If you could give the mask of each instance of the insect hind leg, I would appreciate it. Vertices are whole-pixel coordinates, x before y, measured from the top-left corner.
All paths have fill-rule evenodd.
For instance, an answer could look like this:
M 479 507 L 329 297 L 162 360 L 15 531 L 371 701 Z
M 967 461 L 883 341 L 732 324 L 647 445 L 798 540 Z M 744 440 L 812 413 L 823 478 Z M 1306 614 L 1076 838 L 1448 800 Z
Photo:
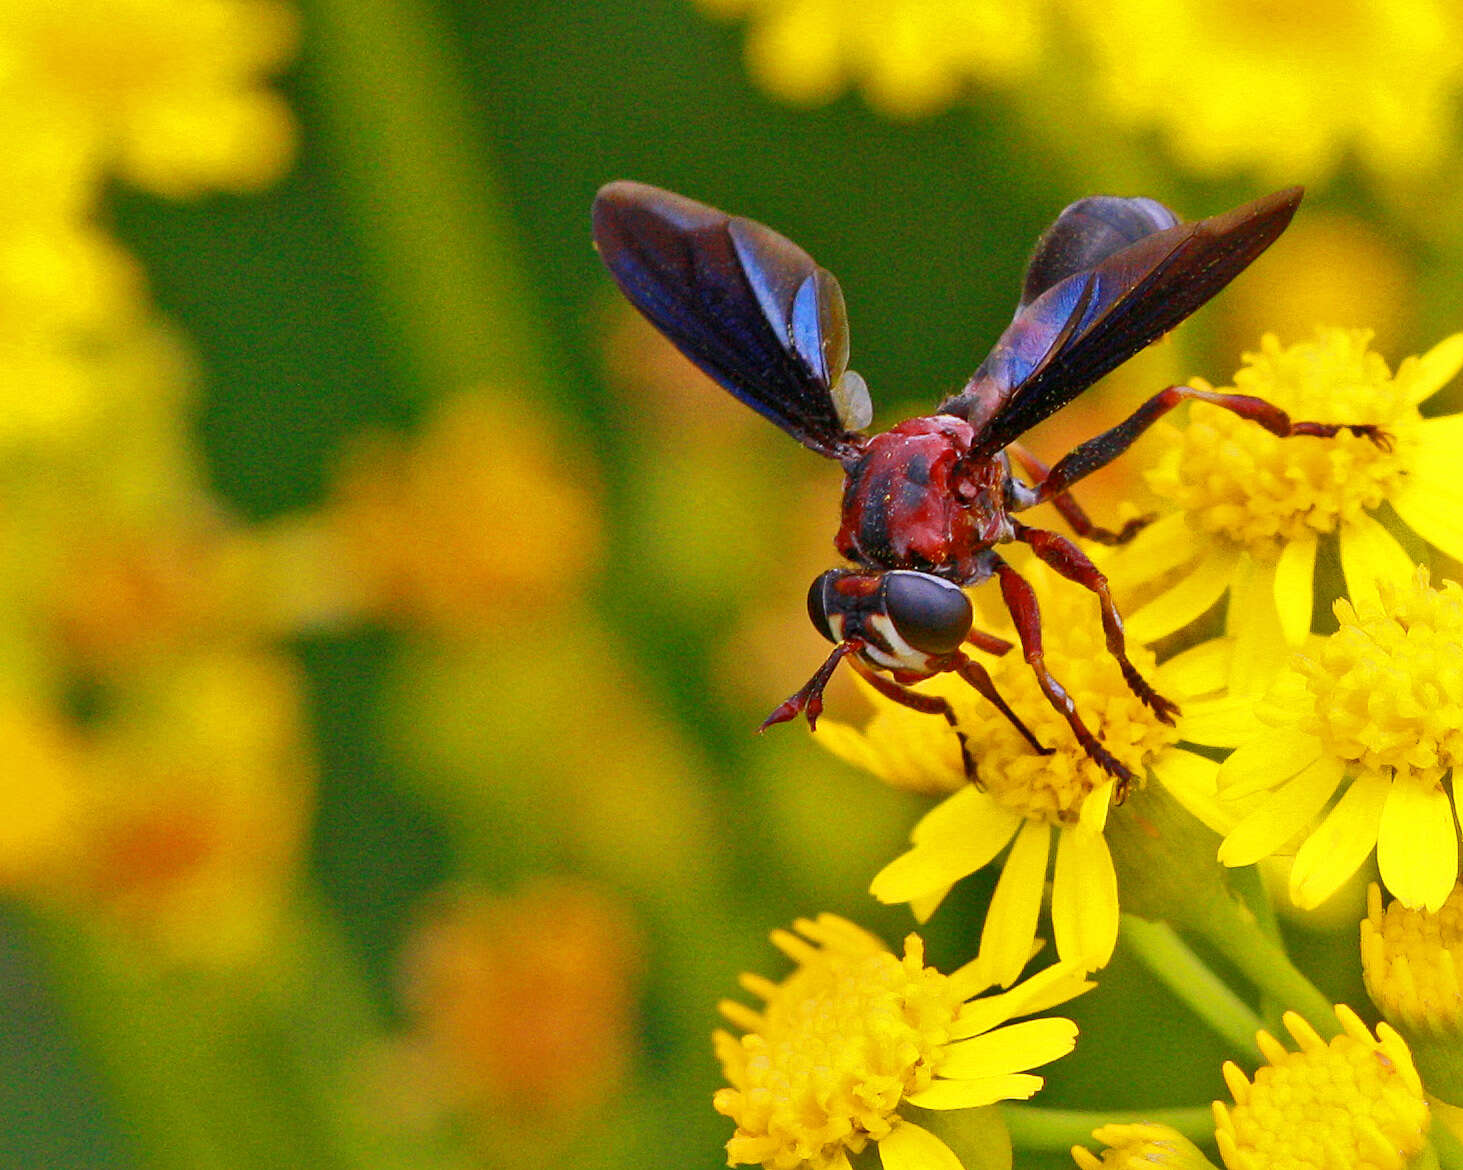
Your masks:
M 1139 436 L 1160 418 L 1187 399 L 1207 402 L 1258 424 L 1271 433 L 1283 438 L 1304 436 L 1331 438 L 1344 431 L 1366 438 L 1384 451 L 1392 449 L 1392 436 L 1375 424 L 1337 424 L 1292 420 L 1286 411 L 1263 399 L 1248 395 L 1203 390 L 1185 385 L 1173 385 L 1155 394 L 1123 422 L 1081 444 L 1057 462 L 1043 479 L 1032 499 L 1024 507 L 1047 501 L 1054 502 L 1076 482 L 1106 465 L 1129 448 Z
M 1028 544 L 1040 559 L 1066 578 L 1096 594 L 1099 600 L 1107 648 L 1116 660 L 1130 689 L 1160 720 L 1171 725 L 1179 711 L 1178 705 L 1158 693 L 1142 676 L 1128 658 L 1122 621 L 1112 597 L 1106 578 L 1077 546 L 1059 534 L 1018 524 L 1015 531 L 1016 539 Z

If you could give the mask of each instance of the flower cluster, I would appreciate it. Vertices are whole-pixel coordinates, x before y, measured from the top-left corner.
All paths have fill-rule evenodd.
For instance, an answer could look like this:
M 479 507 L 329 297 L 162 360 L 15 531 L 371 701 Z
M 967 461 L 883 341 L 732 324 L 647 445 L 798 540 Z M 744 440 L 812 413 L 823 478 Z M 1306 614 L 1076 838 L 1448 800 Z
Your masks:
M 1463 334 L 1390 371 L 1362 331 L 1327 330 L 1288 348 L 1267 336 L 1225 393 L 1275 402 L 1294 420 L 1377 423 L 1385 434 L 1277 437 L 1236 412 L 1200 401 L 1172 424 L 1144 476 L 1161 514 L 1131 545 L 1104 555 L 1120 596 L 1137 600 L 1128 630 L 1132 667 L 1181 708 L 1173 725 L 1161 720 L 1108 650 L 1090 595 L 1037 565 L 1023 565 L 1044 615 L 1043 659 L 1099 741 L 1138 778 L 1126 804 L 1018 653 L 983 657 L 991 684 L 1046 751 L 1038 753 L 1007 716 L 958 676 L 939 674 L 919 689 L 944 700 L 957 730 L 868 688 L 874 713 L 861 728 L 824 720 L 817 737 L 830 751 L 896 787 L 942 798 L 914 827 L 911 847 L 872 878 L 871 893 L 929 918 L 956 883 L 990 864 L 1000 866 L 976 957 L 963 972 L 976 982 L 1013 987 L 1039 944 L 1045 903 L 1061 966 L 1094 972 L 1110 961 L 1129 902 L 1147 916 L 1184 902 L 1174 924 L 1199 931 L 1264 987 L 1299 1008 L 1284 1018 L 1301 1051 L 1289 1053 L 1262 1030 L 1257 1053 L 1268 1063 L 1252 1079 L 1226 1065 L 1234 1106 L 1216 1105 L 1213 1140 L 1229 1170 L 1266 1166 L 1406 1166 L 1429 1142 L 1430 1110 L 1421 1085 L 1448 1099 L 1458 1092 L 1454 963 L 1459 833 L 1451 780 L 1463 749 L 1463 587 L 1412 561 L 1417 536 L 1450 556 L 1463 552 L 1445 468 L 1458 457 L 1457 416 L 1418 411 L 1463 368 Z M 841 1166 L 867 1142 L 883 1142 L 886 1165 L 946 1165 L 918 1151 L 903 1105 L 924 1106 L 949 1068 L 940 1055 L 957 992 L 924 968 L 917 948 L 900 961 L 848 924 L 821 922 L 782 944 L 804 967 L 783 985 L 753 982 L 769 1010 L 732 1009 L 747 1036 L 717 1041 L 732 1089 L 717 1104 L 739 1122 L 730 1160 L 781 1168 Z M 1331 1014 L 1226 889 L 1225 869 L 1284 862 L 1291 906 L 1309 912 L 1332 900 L 1372 857 L 1394 902 L 1384 916 L 1376 887 L 1362 943 L 1369 990 L 1388 1019 L 1373 1035 L 1346 1006 Z M 1188 1137 L 1154 1126 L 1100 1128 L 1105 1154 L 1074 1151 L 1080 1166 L 1210 1165 Z M 1175 937 L 1133 926 L 1133 949 L 1200 1009 L 1209 999 L 1192 981 L 1203 966 Z M 1334 600 L 1332 632 L 1312 632 L 1323 541 L 1336 541 L 1348 597 Z M 995 606 L 977 592 L 978 627 L 1017 641 Z M 1222 636 L 1186 637 L 1185 628 L 1210 610 L 1225 617 Z M 1256 1018 L 1232 1004 L 1215 1023 L 1241 1037 Z M 1166 637 L 1166 662 L 1131 643 Z M 1389 517 L 1402 519 L 1416 535 L 1398 540 Z M 831 1085 L 855 1094 L 831 1107 Z M 948 1087 L 941 1101 L 974 1103 Z

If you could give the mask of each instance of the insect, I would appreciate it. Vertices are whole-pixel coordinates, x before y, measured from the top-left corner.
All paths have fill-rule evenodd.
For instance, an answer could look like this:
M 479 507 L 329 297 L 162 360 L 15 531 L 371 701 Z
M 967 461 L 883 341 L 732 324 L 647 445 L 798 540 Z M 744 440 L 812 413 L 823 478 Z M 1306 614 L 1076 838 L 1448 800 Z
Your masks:
M 840 463 L 846 475 L 836 549 L 852 566 L 830 569 L 815 580 L 807 597 L 810 617 L 835 648 L 809 681 L 768 716 L 762 728 L 803 715 L 815 727 L 831 674 L 845 658 L 878 692 L 913 709 L 943 716 L 958 734 L 967 775 L 976 778 L 967 744 L 948 701 L 910 686 L 941 672 L 954 671 L 996 707 L 1038 752 L 1049 753 L 997 692 L 988 672 L 962 646 L 1001 655 L 1012 643 L 972 628 L 973 610 L 963 588 L 996 578 L 1025 657 L 1043 692 L 1088 755 L 1115 780 L 1114 799 L 1121 800 L 1134 776 L 1084 724 L 1074 702 L 1044 663 L 1041 614 L 1032 587 L 996 550 L 1005 543 L 1022 542 L 1058 574 L 1096 595 L 1106 644 L 1133 693 L 1166 723 L 1179 711 L 1141 676 L 1127 657 L 1122 621 L 1103 574 L 1072 539 L 1019 521 L 1017 514 L 1049 501 L 1078 536 L 1115 545 L 1133 538 L 1146 517 L 1114 531 L 1094 525 L 1068 492 L 1074 484 L 1120 455 L 1158 418 L 1188 398 L 1213 403 L 1282 436 L 1332 437 L 1344 429 L 1386 447 L 1389 437 L 1374 425 L 1297 422 L 1264 399 L 1176 385 L 1159 391 L 1128 418 L 1047 466 L 1017 443 L 1022 434 L 1193 313 L 1256 259 L 1287 228 L 1303 195 L 1299 187 L 1282 190 L 1212 218 L 1186 223 L 1154 199 L 1094 196 L 1069 205 L 1039 239 L 1027 267 L 1015 317 L 967 383 L 929 414 L 866 437 L 873 410 L 866 384 L 849 366 L 849 328 L 840 283 L 799 246 L 762 224 L 645 184 L 617 180 L 599 190 L 593 206 L 594 242 L 613 277 L 630 302 L 712 379 L 805 446 Z

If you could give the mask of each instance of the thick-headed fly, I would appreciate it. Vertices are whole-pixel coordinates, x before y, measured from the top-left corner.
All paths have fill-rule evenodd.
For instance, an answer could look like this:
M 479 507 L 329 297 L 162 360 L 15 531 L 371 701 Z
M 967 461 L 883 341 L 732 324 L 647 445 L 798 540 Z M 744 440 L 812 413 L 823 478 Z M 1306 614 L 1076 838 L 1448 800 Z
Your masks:
M 836 548 L 854 567 L 831 569 L 812 583 L 809 616 L 835 649 L 806 685 L 773 711 L 762 727 L 804 715 L 815 725 L 828 679 L 844 657 L 883 695 L 918 710 L 941 715 L 960 731 L 947 701 L 910 685 L 945 670 L 956 672 L 1002 712 L 1037 751 L 1046 751 L 996 691 L 988 673 L 961 646 L 1002 654 L 1011 644 L 972 628 L 972 609 L 963 589 L 996 577 L 1024 654 L 1048 700 L 1063 715 L 1085 752 L 1116 780 L 1115 797 L 1120 800 L 1133 776 L 1085 726 L 1072 700 L 1044 663 L 1040 612 L 1031 586 L 996 551 L 1002 543 L 1023 542 L 1057 573 L 1097 595 L 1106 643 L 1133 692 L 1161 719 L 1171 723 L 1178 708 L 1149 685 L 1127 658 L 1122 622 L 1102 573 L 1070 538 L 1021 523 L 1018 513 L 1050 501 L 1079 536 L 1112 545 L 1132 538 L 1141 520 L 1114 532 L 1092 524 L 1068 490 L 1126 450 L 1143 430 L 1187 398 L 1211 402 L 1282 436 L 1330 437 L 1345 429 L 1384 446 L 1388 439 L 1375 425 L 1298 422 L 1262 399 L 1177 385 L 1158 392 L 1125 421 L 1080 445 L 1049 468 L 1017 444 L 1018 437 L 1197 310 L 1260 255 L 1287 227 L 1302 197 L 1301 188 L 1283 190 L 1212 218 L 1184 224 L 1165 206 L 1148 198 L 1089 197 L 1067 207 L 1036 243 L 1013 320 L 964 387 L 924 417 L 910 419 L 881 434 L 864 436 L 873 413 L 866 385 L 848 366 L 849 328 L 839 283 L 801 248 L 764 225 L 644 184 L 617 180 L 600 189 L 593 207 L 594 238 L 601 256 L 626 297 L 693 362 L 735 396 L 814 451 L 841 463 L 846 476 Z

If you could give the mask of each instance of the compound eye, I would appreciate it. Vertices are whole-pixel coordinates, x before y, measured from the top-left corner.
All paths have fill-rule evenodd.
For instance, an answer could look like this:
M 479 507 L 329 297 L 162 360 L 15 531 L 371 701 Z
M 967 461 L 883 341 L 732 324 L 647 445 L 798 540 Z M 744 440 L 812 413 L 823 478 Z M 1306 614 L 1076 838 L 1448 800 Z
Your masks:
M 831 569 L 820 575 L 810 586 L 807 599 L 808 612 L 813 625 L 828 641 L 836 643 L 841 639 L 834 636 L 829 619 L 829 603 L 831 598 L 836 609 L 838 600 L 831 587 L 833 581 L 846 574 L 846 570 Z
M 885 610 L 899 635 L 912 647 L 927 654 L 947 654 L 957 649 L 970 631 L 973 619 L 972 607 L 963 590 L 950 581 L 928 574 L 906 570 L 890 571 L 885 578 Z

